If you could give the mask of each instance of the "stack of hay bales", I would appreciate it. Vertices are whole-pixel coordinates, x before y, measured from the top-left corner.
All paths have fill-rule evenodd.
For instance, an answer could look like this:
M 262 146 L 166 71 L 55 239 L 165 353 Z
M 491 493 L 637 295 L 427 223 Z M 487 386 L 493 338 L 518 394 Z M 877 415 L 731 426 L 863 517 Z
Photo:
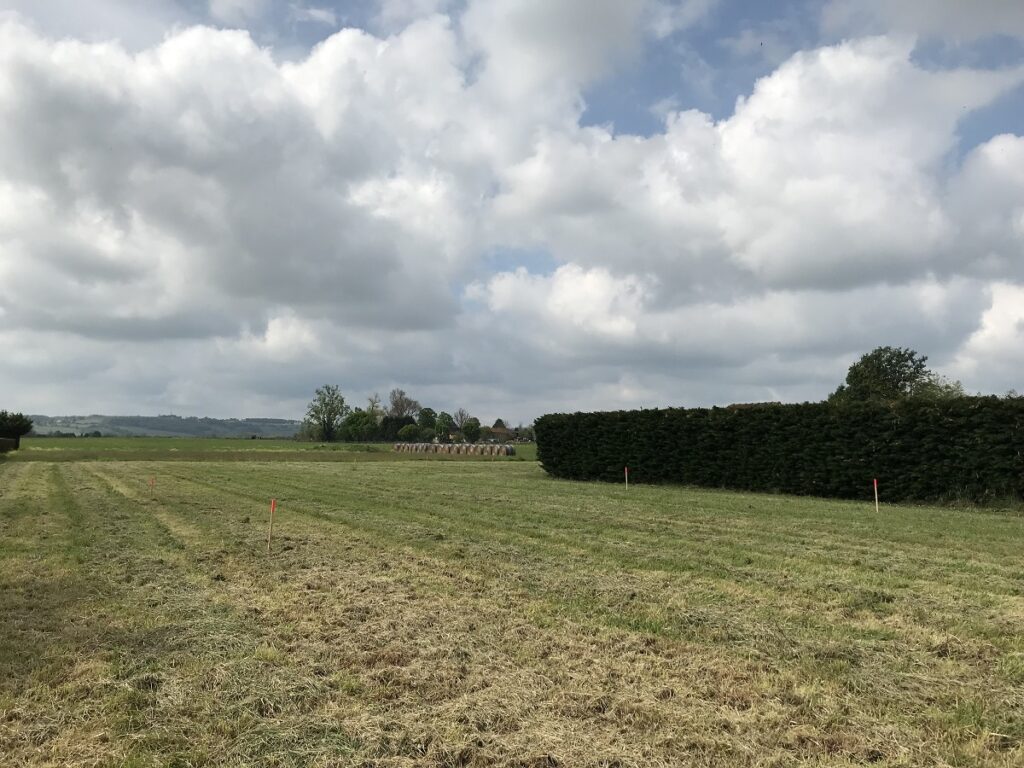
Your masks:
M 395 443 L 393 447 L 395 452 L 405 453 L 409 452 L 416 453 L 428 453 L 454 455 L 481 456 L 516 456 L 514 446 L 506 445 L 476 444 L 445 444 L 423 443 Z

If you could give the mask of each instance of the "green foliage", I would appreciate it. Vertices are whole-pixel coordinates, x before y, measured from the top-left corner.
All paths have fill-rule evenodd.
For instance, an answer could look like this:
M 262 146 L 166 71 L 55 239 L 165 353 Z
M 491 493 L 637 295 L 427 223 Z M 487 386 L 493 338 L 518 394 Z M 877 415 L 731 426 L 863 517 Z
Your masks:
M 308 420 L 303 420 L 295 434 L 295 440 L 303 442 L 317 442 L 320 440 L 318 427 Z
M 378 422 L 375 414 L 367 410 L 357 408 L 348 415 L 343 424 L 341 434 L 343 440 L 355 442 L 368 442 L 374 440 L 378 433 Z
M 14 450 L 19 447 L 21 437 L 28 434 L 32 431 L 33 421 L 22 413 L 15 413 L 4 410 L 0 410 L 0 437 L 14 441 Z
M 827 403 L 757 406 L 741 409 L 677 409 L 547 415 L 535 422 L 539 459 L 548 473 L 563 478 L 623 482 L 623 467 L 630 466 L 630 480 L 845 498 L 870 498 L 873 477 L 879 480 L 883 500 L 944 500 L 954 498 L 978 501 L 1005 498 L 1024 498 L 1024 400 L 989 397 L 964 397 L 934 401 L 916 398 L 891 403 L 853 402 L 839 409 Z
M 415 419 L 411 416 L 394 416 L 388 415 L 383 418 L 380 423 L 378 429 L 378 439 L 388 442 L 392 442 L 398 439 L 399 432 L 407 426 L 415 426 Z
M 431 427 L 421 426 L 418 438 L 420 442 L 428 443 L 433 441 L 436 436 L 435 427 Z
M 411 443 L 419 441 L 422 428 L 414 424 L 408 424 L 399 429 L 398 432 L 397 437 L 399 441 L 404 442 Z
M 431 408 L 427 407 L 420 409 L 417 419 L 417 422 L 420 427 L 431 430 L 431 436 L 433 436 L 433 431 L 436 425 L 437 413 Z
M 506 426 L 503 420 L 499 418 L 494 423 L 492 426 L 492 429 L 499 430 L 505 430 Z
M 338 439 L 343 420 L 349 411 L 344 399 L 338 387 L 334 385 L 326 385 L 316 390 L 314 399 L 308 406 L 306 418 L 313 426 L 319 439 L 326 442 L 332 442 Z
M 435 436 L 442 442 L 448 442 L 450 439 L 450 434 L 455 431 L 455 425 L 453 417 L 446 412 L 442 412 L 436 416 L 435 427 Z
M 845 382 L 830 396 L 829 401 L 835 404 L 870 401 L 885 403 L 912 397 L 936 400 L 963 396 L 964 392 L 961 384 L 943 377 L 929 370 L 926 364 L 928 358 L 911 349 L 885 346 L 877 348 L 863 356 L 849 368 Z
M 461 430 L 466 440 L 471 443 L 475 443 L 480 438 L 481 430 L 481 425 L 479 420 L 474 417 L 469 417 L 464 423 Z

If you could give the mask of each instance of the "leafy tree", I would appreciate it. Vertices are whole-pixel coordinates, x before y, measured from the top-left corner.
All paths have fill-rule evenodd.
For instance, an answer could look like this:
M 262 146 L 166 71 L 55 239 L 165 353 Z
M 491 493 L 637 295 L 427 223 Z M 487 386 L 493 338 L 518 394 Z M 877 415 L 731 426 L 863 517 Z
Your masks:
M 450 439 L 450 435 L 455 429 L 455 424 L 452 415 L 442 412 L 436 416 L 435 429 L 435 433 L 438 439 L 442 442 L 448 442 Z
M 404 390 L 395 387 L 389 394 L 389 406 L 388 416 L 399 418 L 408 417 L 415 417 L 421 408 L 420 404 L 412 398 L 408 397 Z
M 344 422 L 342 432 L 343 439 L 354 442 L 367 442 L 372 441 L 378 436 L 379 426 L 375 415 L 367 410 L 356 408 L 347 417 Z
M 432 433 L 435 427 L 437 415 L 433 409 L 426 407 L 427 408 L 420 408 L 417 420 L 419 426 L 425 429 L 430 429 Z
M 350 412 L 338 387 L 334 385 L 326 385 L 317 389 L 313 400 L 309 405 L 307 410 L 306 419 L 313 424 L 319 438 L 326 442 L 332 442 L 338 439 L 345 416 Z
M 379 424 L 380 422 L 386 414 L 381 405 L 381 399 L 379 394 L 375 393 L 368 398 L 368 403 L 366 411 Z
M 922 385 L 919 391 L 915 396 L 933 400 L 939 400 L 965 397 L 966 393 L 960 381 L 948 378 L 939 374 L 933 374 L 932 379 Z
M 505 422 L 499 418 L 494 423 L 491 428 L 497 430 L 502 430 L 506 429 Z
M 412 416 L 397 417 L 389 415 L 383 418 L 378 427 L 380 437 L 382 440 L 390 442 L 396 440 L 400 430 L 406 426 L 415 425 L 415 421 Z
M 433 441 L 436 435 L 434 426 L 430 427 L 421 426 L 420 428 L 419 441 L 427 443 Z
M 399 441 L 408 443 L 417 442 L 420 438 L 421 430 L 422 428 L 414 424 L 408 424 L 399 429 L 397 436 Z
M 15 447 L 20 449 L 20 441 L 21 437 L 30 433 L 34 424 L 31 419 L 21 413 L 15 413 L 2 410 L 0 413 L 0 438 L 12 439 L 15 440 Z
M 466 421 L 471 417 L 468 411 L 462 408 L 459 408 L 452 417 L 455 425 L 458 430 L 461 431 Z
M 851 402 L 891 402 L 912 397 L 921 397 L 935 399 L 963 396 L 963 388 L 959 382 L 948 380 L 931 371 L 926 364 L 928 358 L 911 349 L 885 346 L 879 347 L 863 356 L 849 368 L 845 381 L 829 398 L 829 402 L 841 404 Z
M 307 419 L 304 419 L 301 423 L 294 437 L 296 441 L 311 442 L 318 440 L 318 431 L 316 426 Z
M 474 417 L 470 417 L 463 423 L 461 431 L 468 442 L 474 443 L 480 438 L 481 430 L 481 425 L 479 420 Z
M 533 441 L 535 440 L 534 427 L 520 424 L 516 429 L 517 438 L 524 440 Z

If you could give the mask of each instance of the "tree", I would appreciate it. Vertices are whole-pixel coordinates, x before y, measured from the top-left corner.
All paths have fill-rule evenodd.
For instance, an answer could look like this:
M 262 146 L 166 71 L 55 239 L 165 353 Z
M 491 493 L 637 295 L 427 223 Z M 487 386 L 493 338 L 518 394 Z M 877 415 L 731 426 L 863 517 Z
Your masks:
M 388 416 L 399 418 L 408 417 L 415 417 L 420 410 L 421 406 L 418 402 L 407 396 L 404 390 L 395 387 L 389 394 L 389 406 Z
M 459 408 L 452 417 L 457 430 L 462 431 L 463 426 L 468 419 L 471 418 L 469 412 L 462 408 Z
M 505 430 L 506 428 L 505 422 L 499 418 L 494 423 L 492 426 L 492 429 L 499 430 Z
M 367 410 L 356 408 L 345 419 L 341 432 L 342 439 L 354 442 L 366 442 L 373 441 L 378 435 L 379 427 L 376 417 Z
M 369 397 L 366 412 L 379 424 L 382 419 L 386 415 L 384 410 L 381 406 L 381 399 L 378 393 L 375 393 Z
M 433 409 L 428 407 L 420 409 L 417 419 L 417 422 L 420 427 L 433 431 L 435 427 L 437 415 Z
M 422 428 L 414 424 L 408 424 L 400 429 L 397 436 L 400 441 L 409 443 L 416 442 L 420 439 L 420 433 Z
M 468 442 L 474 443 L 480 438 L 481 430 L 481 425 L 479 420 L 474 417 L 470 417 L 463 423 L 461 431 Z
M 435 433 L 439 441 L 447 443 L 450 439 L 450 434 L 455 428 L 453 416 L 445 412 L 442 412 L 436 416 L 435 429 Z
M 380 438 L 385 441 L 390 442 L 397 439 L 399 431 L 403 428 L 410 425 L 415 425 L 415 421 L 411 416 L 397 417 L 389 415 L 383 418 L 378 426 Z
M 521 440 L 526 440 L 531 442 L 535 440 L 534 430 L 532 425 L 524 425 L 520 424 L 516 429 L 516 437 Z
M 338 387 L 334 385 L 326 385 L 317 389 L 313 400 L 308 407 L 306 417 L 309 422 L 313 424 L 319 438 L 326 442 L 332 442 L 338 439 L 343 420 L 350 411 Z
M 911 397 L 922 397 L 936 399 L 963 396 L 963 388 L 959 382 L 947 379 L 931 371 L 926 364 L 928 358 L 909 348 L 886 347 L 879 347 L 863 356 L 849 368 L 845 381 L 829 398 L 829 402 L 838 404 L 863 401 L 892 402 Z
M 21 437 L 30 433 L 33 426 L 32 420 L 23 414 L 10 412 L 4 410 L 0 412 L 0 438 L 13 439 L 15 442 L 15 449 L 20 448 L 20 441 Z

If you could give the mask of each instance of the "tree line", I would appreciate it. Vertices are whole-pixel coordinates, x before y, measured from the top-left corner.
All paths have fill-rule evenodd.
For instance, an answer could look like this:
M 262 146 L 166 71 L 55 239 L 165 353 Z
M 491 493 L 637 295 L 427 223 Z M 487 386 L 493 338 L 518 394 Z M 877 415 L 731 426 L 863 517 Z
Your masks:
M 32 420 L 28 417 L 21 413 L 14 413 L 4 410 L 0 410 L 0 439 L 7 440 L 13 440 L 15 449 L 20 448 L 20 438 L 30 433 L 33 426 Z
M 423 406 L 399 387 L 390 391 L 386 406 L 377 394 L 370 396 L 365 407 L 350 407 L 337 385 L 326 385 L 316 390 L 298 434 L 299 439 L 326 442 L 460 442 L 533 440 L 533 427 L 521 426 L 509 429 L 501 418 L 489 427 L 482 425 L 479 419 L 462 408 L 450 413 Z
M 907 348 L 879 347 L 850 366 L 845 381 L 824 402 L 795 404 L 753 403 L 717 408 L 670 409 L 546 415 L 536 422 L 538 458 L 551 475 L 572 479 L 623 482 L 627 466 L 630 480 L 654 483 L 670 482 L 710 487 L 854 498 L 870 498 L 873 479 L 878 479 L 887 500 L 932 500 L 965 499 L 980 501 L 1024 498 L 1024 398 L 1012 391 L 1003 396 L 966 396 L 961 383 L 941 377 L 927 368 L 927 358 Z

